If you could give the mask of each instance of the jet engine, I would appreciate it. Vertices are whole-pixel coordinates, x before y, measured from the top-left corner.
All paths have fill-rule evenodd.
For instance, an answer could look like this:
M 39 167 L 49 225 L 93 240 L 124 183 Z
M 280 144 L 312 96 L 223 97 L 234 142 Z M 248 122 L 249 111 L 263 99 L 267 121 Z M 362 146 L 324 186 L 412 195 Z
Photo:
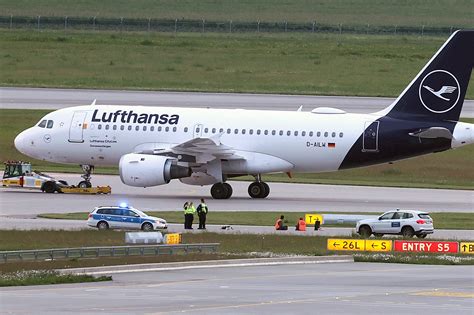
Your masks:
M 171 179 L 189 177 L 193 171 L 188 167 L 177 165 L 174 159 L 162 156 L 130 153 L 122 156 L 119 163 L 119 170 L 121 179 L 124 184 L 137 187 L 145 187 L 161 185 L 169 183 Z

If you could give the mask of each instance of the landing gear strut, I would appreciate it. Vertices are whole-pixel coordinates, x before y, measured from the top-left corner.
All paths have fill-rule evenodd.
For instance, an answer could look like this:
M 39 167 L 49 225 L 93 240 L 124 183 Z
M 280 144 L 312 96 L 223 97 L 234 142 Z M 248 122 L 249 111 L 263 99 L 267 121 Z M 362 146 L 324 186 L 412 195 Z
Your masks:
M 82 171 L 83 169 L 84 174 L 80 176 L 85 180 L 79 182 L 78 185 L 78 187 L 83 188 L 88 188 L 92 187 L 92 185 L 90 181 L 92 172 L 93 172 L 94 168 L 94 166 L 92 165 L 81 165 Z
M 232 196 L 233 190 L 230 184 L 226 183 L 215 183 L 211 188 L 211 194 L 214 199 L 228 199 Z
M 267 184 L 261 180 L 261 176 L 262 175 L 258 174 L 254 176 L 256 180 L 256 181 L 250 184 L 248 188 L 248 194 L 253 198 L 261 198 L 261 199 L 265 198 L 269 195 L 270 191 L 268 184 Z

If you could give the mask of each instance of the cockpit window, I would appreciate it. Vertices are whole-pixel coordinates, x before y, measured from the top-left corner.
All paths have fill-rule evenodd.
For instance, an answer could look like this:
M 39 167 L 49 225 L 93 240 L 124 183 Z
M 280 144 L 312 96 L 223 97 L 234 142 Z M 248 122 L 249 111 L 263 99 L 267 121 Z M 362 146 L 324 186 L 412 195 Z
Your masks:
M 52 120 L 48 120 L 47 124 L 47 128 L 50 129 L 53 127 L 54 122 Z
M 46 120 L 42 120 L 38 125 L 38 127 L 45 128 L 46 126 L 47 121 Z

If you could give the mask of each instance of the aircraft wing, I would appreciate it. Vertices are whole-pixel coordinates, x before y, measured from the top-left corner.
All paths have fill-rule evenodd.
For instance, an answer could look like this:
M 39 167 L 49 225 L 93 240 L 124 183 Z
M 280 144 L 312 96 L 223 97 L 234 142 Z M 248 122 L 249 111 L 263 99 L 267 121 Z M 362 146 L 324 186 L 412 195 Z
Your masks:
M 186 162 L 203 164 L 216 159 L 228 159 L 226 160 L 244 159 L 244 158 L 236 154 L 232 148 L 221 143 L 220 134 L 207 138 L 195 138 L 179 144 L 169 145 L 166 147 L 159 148 L 155 143 L 153 150 L 140 150 L 139 153 L 159 155 L 174 157 L 180 156 L 179 160 L 182 162 Z

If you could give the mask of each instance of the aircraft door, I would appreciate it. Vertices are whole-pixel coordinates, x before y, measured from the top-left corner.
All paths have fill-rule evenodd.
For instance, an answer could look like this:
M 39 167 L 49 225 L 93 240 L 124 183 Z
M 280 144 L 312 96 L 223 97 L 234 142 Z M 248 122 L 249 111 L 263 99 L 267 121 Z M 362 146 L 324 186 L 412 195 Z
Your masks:
M 83 137 L 83 131 L 85 128 L 85 119 L 87 115 L 87 112 L 83 111 L 77 111 L 76 113 L 75 111 L 71 122 L 69 134 L 69 142 L 73 142 L 80 143 L 84 142 Z
M 364 128 L 363 142 L 363 146 L 362 151 L 365 152 L 377 152 L 378 150 L 378 137 L 379 125 L 379 121 L 376 121 L 372 122 L 366 122 Z
M 196 138 L 200 138 L 202 136 L 202 132 L 203 126 L 202 124 L 197 124 L 194 126 L 193 137 Z

